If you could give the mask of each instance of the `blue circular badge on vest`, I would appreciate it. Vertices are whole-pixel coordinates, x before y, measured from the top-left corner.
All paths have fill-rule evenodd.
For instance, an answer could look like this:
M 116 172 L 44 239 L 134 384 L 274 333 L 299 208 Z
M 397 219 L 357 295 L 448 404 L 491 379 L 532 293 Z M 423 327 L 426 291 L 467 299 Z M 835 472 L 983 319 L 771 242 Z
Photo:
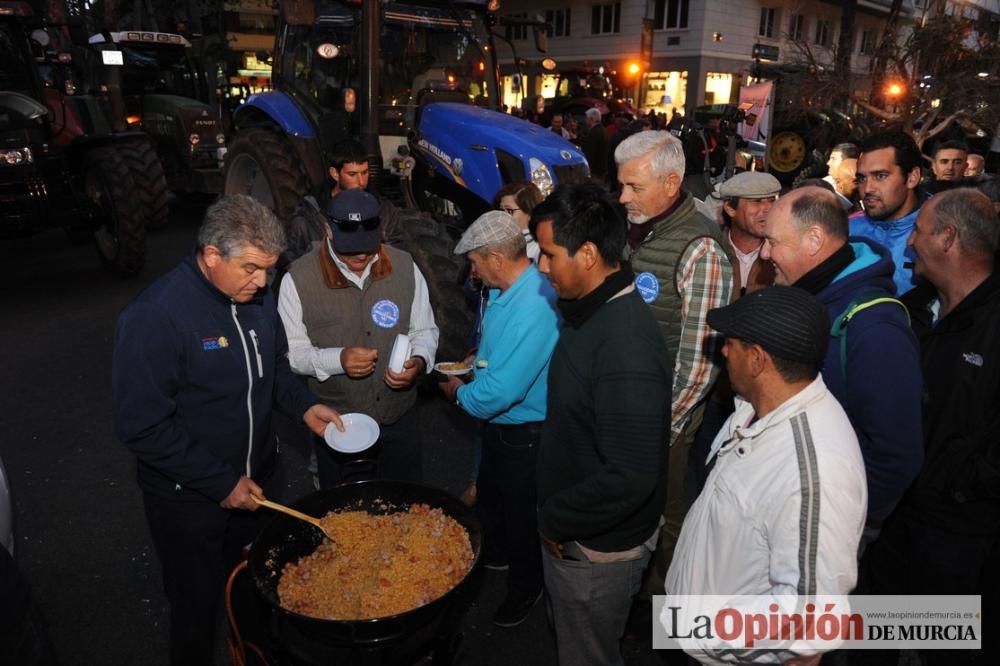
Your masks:
M 385 329 L 392 328 L 398 324 L 400 317 L 400 309 L 392 300 L 381 300 L 374 304 L 371 310 L 372 321 L 378 326 Z
M 644 302 L 648 304 L 653 302 L 657 298 L 660 289 L 658 280 L 655 275 L 649 272 L 642 272 L 635 277 L 634 284 Z

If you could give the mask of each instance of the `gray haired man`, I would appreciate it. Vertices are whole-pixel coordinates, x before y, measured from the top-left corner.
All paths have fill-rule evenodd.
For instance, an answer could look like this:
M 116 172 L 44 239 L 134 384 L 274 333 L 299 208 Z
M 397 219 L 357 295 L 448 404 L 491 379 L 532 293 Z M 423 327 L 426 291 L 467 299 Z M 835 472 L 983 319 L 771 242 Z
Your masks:
M 665 523 L 644 584 L 644 595 L 659 594 L 685 514 L 684 489 L 688 452 L 702 419 L 704 401 L 721 368 L 721 339 L 706 324 L 707 311 L 728 304 L 734 291 L 734 267 L 738 262 L 729 256 L 719 225 L 697 212 L 694 197 L 682 190 L 685 162 L 682 144 L 667 131 L 643 131 L 624 140 L 614 152 L 621 189 L 620 202 L 626 206 L 628 225 L 626 254 L 636 274 L 635 284 L 644 301 L 651 307 L 673 364 L 672 414 L 669 441 L 664 442 L 670 449 L 666 504 L 663 515 Z
M 303 421 L 318 435 L 332 422 L 342 429 L 339 416 L 306 390 L 288 367 L 286 337 L 266 280 L 285 245 L 285 234 L 271 210 L 249 197 L 240 195 L 222 198 L 208 209 L 193 253 L 142 292 L 119 316 L 115 334 L 112 371 L 116 434 L 138 458 L 138 477 L 153 543 L 161 563 L 165 590 L 170 606 L 170 660 L 175 665 L 212 663 L 213 635 L 226 573 L 241 560 L 242 548 L 254 538 L 259 527 L 253 513 L 258 507 L 252 496 L 263 497 L 277 465 L 276 442 L 270 429 L 272 409 Z
M 996 269 L 996 255 L 1000 241 L 996 216 L 989 198 L 973 189 L 961 188 L 935 195 L 921 209 L 907 244 L 915 252 L 915 273 L 925 281 L 903 297 L 919 342 L 924 381 L 922 418 L 925 437 L 925 462 L 864 562 L 872 594 L 983 594 L 984 636 L 997 637 L 997 537 L 1000 520 L 1000 450 L 997 433 L 1000 429 L 1000 357 L 996 342 L 1000 333 L 1000 276 Z M 924 655 L 925 663 L 971 663 L 973 659 L 943 651 L 933 662 Z
M 595 108 L 589 108 L 585 114 L 585 132 L 581 133 L 580 144 L 589 165 L 591 174 L 595 179 L 603 180 L 606 175 L 608 158 L 609 140 L 606 130 L 602 123 L 602 117 L 600 111 Z

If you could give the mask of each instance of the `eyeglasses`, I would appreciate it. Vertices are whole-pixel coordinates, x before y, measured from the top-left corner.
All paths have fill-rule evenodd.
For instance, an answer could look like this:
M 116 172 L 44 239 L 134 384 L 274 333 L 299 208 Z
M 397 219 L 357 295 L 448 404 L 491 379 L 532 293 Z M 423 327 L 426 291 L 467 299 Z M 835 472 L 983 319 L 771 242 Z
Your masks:
M 348 233 L 357 231 L 359 227 L 367 231 L 371 231 L 377 229 L 380 224 L 380 219 L 377 215 L 376 217 L 368 218 L 361 220 L 345 220 L 331 219 L 331 221 L 337 225 L 339 230 Z
M 501 207 L 500 210 L 512 216 L 515 212 L 517 212 L 521 210 L 522 209 L 514 207 L 516 208 Z

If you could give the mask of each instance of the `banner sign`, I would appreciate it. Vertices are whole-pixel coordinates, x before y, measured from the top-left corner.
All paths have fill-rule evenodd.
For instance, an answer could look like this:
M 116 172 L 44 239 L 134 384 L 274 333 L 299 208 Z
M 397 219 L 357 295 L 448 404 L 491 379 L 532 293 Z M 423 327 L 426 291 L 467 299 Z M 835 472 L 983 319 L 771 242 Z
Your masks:
M 767 145 L 770 138 L 774 85 L 774 81 L 767 81 L 758 84 L 741 87 L 739 93 L 739 104 L 740 108 L 746 109 L 746 118 L 739 126 L 739 133 L 745 140 Z M 750 150 L 766 161 L 766 148 L 755 147 L 751 143 Z
M 690 654 L 720 659 L 722 655 L 750 657 L 764 652 L 773 653 L 778 661 L 785 661 L 797 655 L 809 655 L 837 649 L 857 650 L 916 649 L 978 650 L 982 648 L 981 597 L 977 595 L 927 596 L 871 596 L 817 595 L 813 597 L 790 595 L 730 596 L 658 596 L 653 598 L 653 647 L 659 649 L 681 649 Z

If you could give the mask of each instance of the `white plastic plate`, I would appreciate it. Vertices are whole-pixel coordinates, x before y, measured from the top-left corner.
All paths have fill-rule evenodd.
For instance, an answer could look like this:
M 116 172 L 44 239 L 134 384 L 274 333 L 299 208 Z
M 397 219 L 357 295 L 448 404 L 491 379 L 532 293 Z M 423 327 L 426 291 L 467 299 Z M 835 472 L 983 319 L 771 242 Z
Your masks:
M 463 375 L 471 372 L 473 366 L 462 366 L 456 370 L 452 367 L 461 362 L 440 362 L 435 364 L 434 369 L 438 372 L 445 375 L 454 376 Z
M 345 428 L 345 432 L 340 432 L 332 423 L 327 426 L 324 434 L 324 438 L 328 446 L 337 451 L 344 453 L 354 453 L 366 450 L 376 442 L 380 434 L 380 430 L 376 421 L 369 416 L 359 413 L 349 413 L 341 415 Z

